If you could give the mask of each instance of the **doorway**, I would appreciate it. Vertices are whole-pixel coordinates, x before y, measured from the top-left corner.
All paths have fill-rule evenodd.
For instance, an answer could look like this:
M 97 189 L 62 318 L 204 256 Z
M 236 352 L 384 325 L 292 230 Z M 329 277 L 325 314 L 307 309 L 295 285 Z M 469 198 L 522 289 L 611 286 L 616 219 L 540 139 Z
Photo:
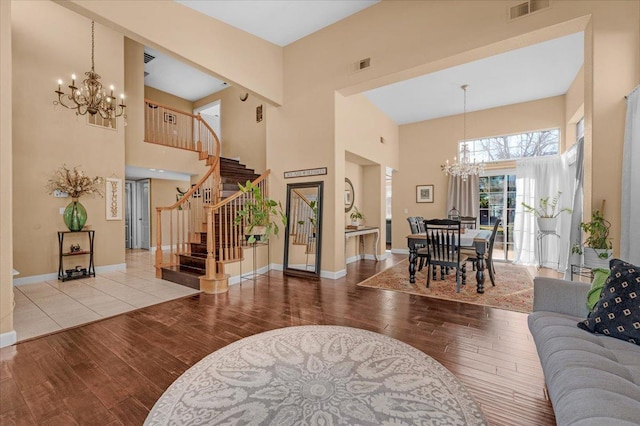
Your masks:
M 496 219 L 502 219 L 502 224 L 498 229 L 495 242 L 493 259 L 512 261 L 514 260 L 513 233 L 513 228 L 515 220 L 516 200 L 516 179 L 514 171 L 506 171 L 504 172 L 495 172 L 490 175 L 480 177 L 479 183 L 480 207 L 479 205 L 480 219 L 479 224 L 481 229 L 493 229 Z
M 125 196 L 126 200 L 125 223 L 125 247 L 129 249 L 150 249 L 150 194 L 149 190 L 150 184 L 150 179 L 144 179 L 135 181 L 129 180 L 125 181 Z
M 217 100 L 213 102 L 198 108 L 194 109 L 194 114 L 200 114 L 203 119 L 212 129 L 216 134 L 220 140 L 222 140 L 221 131 L 221 100 Z

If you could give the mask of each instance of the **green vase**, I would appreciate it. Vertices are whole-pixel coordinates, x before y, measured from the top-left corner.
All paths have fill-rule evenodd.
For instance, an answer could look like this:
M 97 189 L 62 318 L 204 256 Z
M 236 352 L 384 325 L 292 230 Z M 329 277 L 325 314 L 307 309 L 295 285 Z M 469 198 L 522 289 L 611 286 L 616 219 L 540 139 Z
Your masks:
M 70 231 L 80 231 L 84 226 L 86 222 L 87 218 L 87 213 L 84 207 L 77 199 L 73 199 L 73 201 L 66 207 L 63 215 L 63 219 L 66 225 Z

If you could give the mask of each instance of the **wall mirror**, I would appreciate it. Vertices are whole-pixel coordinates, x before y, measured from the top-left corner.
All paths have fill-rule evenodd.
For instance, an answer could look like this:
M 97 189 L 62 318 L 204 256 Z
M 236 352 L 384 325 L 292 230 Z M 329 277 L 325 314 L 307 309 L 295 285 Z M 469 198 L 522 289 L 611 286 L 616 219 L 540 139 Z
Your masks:
M 288 219 L 285 236 L 284 274 L 293 276 L 320 277 L 320 264 L 321 246 L 323 182 L 317 182 L 287 184 L 286 212 Z
M 345 212 L 349 212 L 352 208 L 354 203 L 354 188 L 352 182 L 347 178 L 345 178 L 345 190 L 344 194 Z

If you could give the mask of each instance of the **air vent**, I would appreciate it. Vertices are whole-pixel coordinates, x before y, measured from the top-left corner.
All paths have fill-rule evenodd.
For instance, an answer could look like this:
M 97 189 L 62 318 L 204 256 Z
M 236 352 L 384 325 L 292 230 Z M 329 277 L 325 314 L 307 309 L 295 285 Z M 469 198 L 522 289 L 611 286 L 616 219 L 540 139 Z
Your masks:
M 548 8 L 550 5 L 550 0 L 530 0 L 511 7 L 508 10 L 508 20 L 514 20 L 533 13 Z
M 148 76 L 149 74 L 150 73 L 145 71 L 144 73 L 144 77 Z
M 358 64 L 358 68 L 359 70 L 363 70 L 370 67 L 371 65 L 371 58 L 366 58 L 361 60 L 360 60 Z
M 144 63 L 146 64 L 155 59 L 155 56 L 151 55 L 146 52 L 144 52 Z

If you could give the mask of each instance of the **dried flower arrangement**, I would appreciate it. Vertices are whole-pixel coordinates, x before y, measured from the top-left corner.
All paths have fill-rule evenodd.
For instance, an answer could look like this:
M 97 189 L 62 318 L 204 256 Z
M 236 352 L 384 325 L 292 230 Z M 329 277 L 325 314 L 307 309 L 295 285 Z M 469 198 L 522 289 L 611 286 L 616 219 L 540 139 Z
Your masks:
M 66 192 L 73 198 L 78 198 L 85 195 L 94 195 L 103 196 L 102 191 L 99 187 L 104 181 L 104 178 L 97 176 L 92 178 L 85 175 L 83 171 L 75 167 L 71 170 L 64 164 L 59 169 L 55 171 L 53 177 L 48 181 L 47 188 L 50 194 L 56 191 Z

